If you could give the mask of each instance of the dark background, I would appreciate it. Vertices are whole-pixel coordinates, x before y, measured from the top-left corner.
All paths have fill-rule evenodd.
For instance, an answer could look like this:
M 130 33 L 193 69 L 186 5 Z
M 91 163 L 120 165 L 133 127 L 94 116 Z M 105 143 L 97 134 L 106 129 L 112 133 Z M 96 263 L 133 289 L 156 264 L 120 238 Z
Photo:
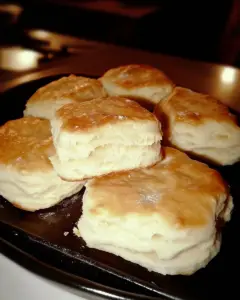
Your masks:
M 0 40 L 0 70 L 8 70 L 2 61 L 6 58 L 1 52 L 3 48 L 19 47 L 36 51 L 42 54 L 45 62 L 59 57 L 78 53 L 78 43 L 81 39 L 98 41 L 141 49 L 149 51 L 178 56 L 196 60 L 227 64 L 240 67 L 240 0 L 201 0 L 190 1 L 182 0 L 136 1 L 132 0 L 118 1 L 114 0 L 98 1 L 90 0 L 86 1 L 76 0 L 32 0 L 0 1 L 0 21 L 1 31 Z M 42 32 L 30 34 L 32 29 Z M 54 37 L 45 33 L 55 33 Z

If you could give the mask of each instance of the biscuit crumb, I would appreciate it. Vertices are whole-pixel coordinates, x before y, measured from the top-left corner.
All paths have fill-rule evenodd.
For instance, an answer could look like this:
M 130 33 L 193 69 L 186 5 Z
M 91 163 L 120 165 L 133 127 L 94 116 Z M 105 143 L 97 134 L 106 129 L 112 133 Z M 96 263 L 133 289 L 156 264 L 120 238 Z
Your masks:
M 73 228 L 73 233 L 78 237 L 82 236 L 80 234 L 80 233 L 79 229 L 76 227 Z

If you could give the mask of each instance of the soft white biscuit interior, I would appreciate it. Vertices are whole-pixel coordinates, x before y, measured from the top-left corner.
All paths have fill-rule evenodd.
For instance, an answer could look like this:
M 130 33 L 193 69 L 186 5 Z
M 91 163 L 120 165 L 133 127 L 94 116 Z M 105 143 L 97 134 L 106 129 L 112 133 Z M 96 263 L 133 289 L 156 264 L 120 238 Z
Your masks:
M 59 98 L 58 101 L 51 101 L 50 99 L 43 102 L 43 100 L 41 103 L 41 101 L 33 103 L 29 103 L 24 111 L 24 116 L 32 116 L 42 118 L 50 119 L 54 118 L 55 113 L 58 109 L 64 105 L 72 102 L 72 100 L 68 98 Z
M 230 165 L 240 160 L 240 128 L 234 127 L 231 123 L 221 122 L 217 122 L 213 120 L 200 124 L 196 126 L 182 122 L 174 123 L 174 120 L 171 120 L 172 124 L 170 125 L 171 129 L 170 140 L 171 144 L 177 147 L 182 150 L 200 155 L 205 158 L 222 165 Z
M 164 275 L 174 275 L 178 274 L 185 275 L 191 275 L 197 270 L 206 266 L 213 257 L 216 256 L 220 249 L 221 241 L 220 234 L 216 241 L 210 240 L 206 242 L 192 247 L 180 253 L 171 260 L 161 259 L 153 252 L 145 253 L 147 252 L 134 252 L 129 249 L 125 248 L 115 247 L 111 245 L 100 245 L 98 249 L 112 253 L 116 255 L 119 255 L 125 259 L 143 266 L 150 271 L 154 271 L 160 273 Z M 186 265 L 186 259 L 189 262 Z
M 56 118 L 51 121 L 53 140 L 56 150 L 56 156 L 49 157 L 55 169 L 60 176 L 67 180 L 79 180 L 112 172 L 122 170 L 127 170 L 151 165 L 159 161 L 161 156 L 160 149 L 160 143 L 162 135 L 156 122 L 146 121 L 129 121 L 112 124 L 106 124 L 97 128 L 87 131 L 73 132 L 69 132 L 65 130 L 61 130 L 62 122 Z
M 137 239 L 136 237 L 137 233 L 129 235 L 129 230 L 124 231 L 124 235 L 120 235 L 121 239 L 127 241 L 121 244 L 129 244 L 120 246 L 114 242 L 108 241 L 100 240 L 99 236 L 102 236 L 99 230 L 95 231 L 90 227 L 85 224 L 83 219 L 81 219 L 78 224 L 80 234 L 87 243 L 88 247 L 96 248 L 120 256 L 125 259 L 134 263 L 136 263 L 146 268 L 150 271 L 154 271 L 163 274 L 175 275 L 179 274 L 186 275 L 190 275 L 199 269 L 205 267 L 214 256 L 219 252 L 221 243 L 221 235 L 219 234 L 216 239 L 215 236 L 211 236 L 207 239 L 197 243 L 192 242 L 192 245 L 183 241 L 172 241 L 164 238 L 161 243 L 156 243 L 159 251 L 156 251 L 156 246 L 151 249 L 145 251 L 141 249 L 134 249 L 128 245 L 135 245 Z M 118 231 L 113 232 L 114 236 L 120 236 Z M 104 236 L 109 234 L 109 231 L 105 231 Z M 174 249 L 176 253 L 173 255 L 172 249 Z M 102 224 L 98 224 L 99 228 L 101 228 Z M 145 245 L 147 246 L 147 241 L 145 241 Z
M 36 210 L 48 208 L 58 203 L 65 198 L 70 196 L 80 191 L 83 187 L 83 183 L 79 182 L 68 182 L 63 180 L 58 176 L 54 170 L 34 172 L 18 171 L 5 166 L 0 166 L 0 194 L 15 206 L 28 211 L 36 211 Z
M 156 104 L 163 99 L 169 95 L 172 91 L 172 87 L 171 85 L 161 86 L 152 86 L 138 87 L 130 89 L 127 89 L 111 81 L 107 78 L 105 79 L 104 77 L 100 79 L 102 83 L 105 88 L 110 96 L 121 96 L 129 98 L 133 98 L 137 100 L 140 99 L 148 101 L 154 104 Z

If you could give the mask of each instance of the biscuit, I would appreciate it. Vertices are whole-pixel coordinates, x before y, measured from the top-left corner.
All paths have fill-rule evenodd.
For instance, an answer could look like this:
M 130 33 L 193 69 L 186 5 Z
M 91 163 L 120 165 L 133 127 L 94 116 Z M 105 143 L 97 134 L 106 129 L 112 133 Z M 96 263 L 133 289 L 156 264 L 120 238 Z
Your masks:
M 81 180 L 114 172 L 149 166 L 154 164 L 161 159 L 160 144 L 162 138 L 161 127 L 159 122 L 155 116 L 135 102 L 128 99 L 117 97 L 111 97 L 104 99 L 96 99 L 78 104 L 68 104 L 59 109 L 56 113 L 55 118 L 51 120 L 53 139 L 56 151 L 56 155 L 50 157 L 52 164 L 59 175 L 66 180 Z
M 180 87 L 176 87 L 171 95 L 166 99 L 157 104 L 154 112 L 162 123 L 163 127 L 165 145 L 173 146 L 181 150 L 214 164 L 221 165 L 230 165 L 240 160 L 240 128 L 237 123 L 236 117 L 230 113 L 228 108 L 222 103 L 210 96 L 202 94 Z
M 83 212 L 77 225 L 80 234 L 86 243 L 88 247 L 103 250 L 120 256 L 127 260 L 138 264 L 152 271 L 164 274 L 191 274 L 203 267 L 219 252 L 221 243 L 221 234 L 216 224 L 220 219 L 225 222 L 230 219 L 233 206 L 232 199 L 227 186 L 218 172 L 210 168 L 205 164 L 192 160 L 185 154 L 173 148 L 163 147 L 163 159 L 152 167 L 122 173 L 103 176 L 88 181 L 83 199 Z
M 108 70 L 100 79 L 103 85 L 107 92 L 111 96 L 122 96 L 137 101 L 141 104 L 145 106 L 151 107 L 151 105 L 154 105 L 166 97 L 172 92 L 174 85 L 172 82 L 164 73 L 157 69 L 150 66 L 144 65 L 125 65 L 127 66 L 122 66 Z
M 81 182 L 67 182 L 58 177 L 47 157 L 55 152 L 53 145 L 49 121 L 33 117 L 26 117 L 17 120 L 9 121 L 0 127 L 0 194 L 15 206 L 24 210 L 31 211 L 47 208 L 56 204 L 66 197 L 68 197 L 80 191 L 83 185 Z
M 100 97 L 104 97 L 107 95 L 102 85 L 98 80 L 74 75 L 69 75 L 71 76 L 61 78 L 57 80 L 53 81 L 46 85 L 38 89 L 30 98 L 26 103 L 26 107 L 24 112 L 24 116 L 33 116 L 41 118 L 51 119 L 54 115 L 56 111 L 62 106 L 68 103 L 77 103 L 90 100 L 96 98 Z

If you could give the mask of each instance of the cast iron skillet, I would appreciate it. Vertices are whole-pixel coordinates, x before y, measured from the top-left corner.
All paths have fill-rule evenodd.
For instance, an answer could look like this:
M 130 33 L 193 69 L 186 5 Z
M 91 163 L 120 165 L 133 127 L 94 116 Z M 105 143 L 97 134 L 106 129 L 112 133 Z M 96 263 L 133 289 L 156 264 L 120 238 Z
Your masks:
M 100 251 L 87 248 L 83 240 L 76 237 L 72 234 L 72 229 L 75 223 L 79 218 L 81 213 L 81 199 L 83 191 L 52 208 L 33 213 L 24 212 L 15 208 L 4 199 L 0 197 L 0 231 L 1 251 L 25 266 L 47 277 L 77 288 L 88 294 L 92 294 L 111 299 L 171 299 L 196 300 L 219 299 L 230 299 L 237 298 L 238 292 L 238 285 L 235 273 L 240 265 L 239 255 L 240 251 L 240 237 L 238 230 L 240 223 L 239 209 L 240 193 L 239 181 L 240 163 L 233 166 L 218 169 L 230 186 L 235 206 L 231 222 L 223 229 L 223 242 L 220 254 L 205 268 L 190 276 L 165 276 L 151 272 L 139 266 L 124 260 L 119 257 Z M 1 106 L 0 115 L 0 125 L 9 120 L 21 117 L 26 100 L 34 93 L 37 88 L 63 75 L 47 77 L 27 82 L 12 88 L 0 95 Z

